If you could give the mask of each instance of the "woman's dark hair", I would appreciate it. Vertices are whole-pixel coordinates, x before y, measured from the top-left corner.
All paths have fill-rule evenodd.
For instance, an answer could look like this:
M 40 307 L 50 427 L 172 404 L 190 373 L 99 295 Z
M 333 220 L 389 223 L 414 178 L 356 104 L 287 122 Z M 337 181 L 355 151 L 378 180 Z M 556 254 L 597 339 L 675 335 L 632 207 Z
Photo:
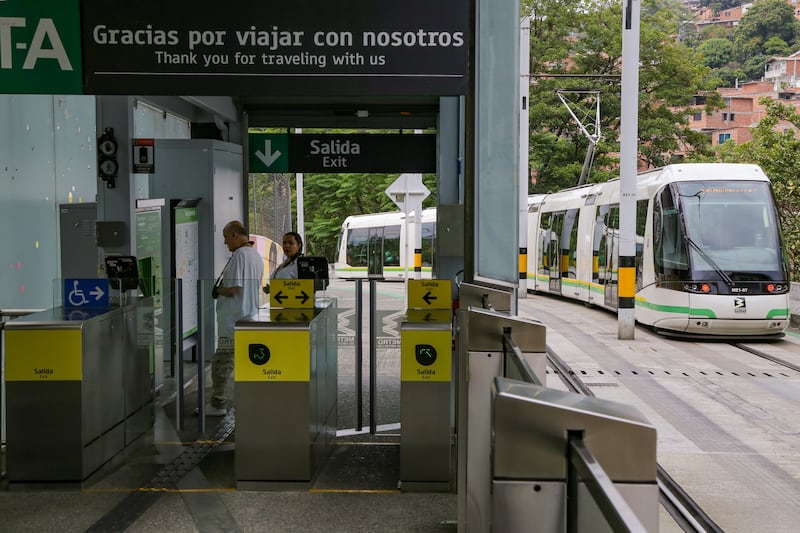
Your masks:
M 303 253 L 303 240 L 299 233 L 292 231 L 288 232 L 286 232 L 284 236 L 285 237 L 290 235 L 294 237 L 296 241 L 299 245 L 299 253 Z

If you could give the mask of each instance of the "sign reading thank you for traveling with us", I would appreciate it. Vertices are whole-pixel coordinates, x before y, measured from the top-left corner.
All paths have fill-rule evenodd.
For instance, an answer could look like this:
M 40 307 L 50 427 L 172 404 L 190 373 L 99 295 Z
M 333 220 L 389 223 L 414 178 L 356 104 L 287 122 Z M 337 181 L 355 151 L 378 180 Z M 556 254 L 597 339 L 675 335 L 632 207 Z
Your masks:
M 224 3 L 206 0 L 172 0 L 166 10 L 162 0 L 139 0 L 133 4 L 115 0 L 82 0 L 82 37 L 86 94 L 313 95 L 465 95 L 470 36 L 468 0 L 329 0 L 293 0 L 289 2 L 244 2 Z

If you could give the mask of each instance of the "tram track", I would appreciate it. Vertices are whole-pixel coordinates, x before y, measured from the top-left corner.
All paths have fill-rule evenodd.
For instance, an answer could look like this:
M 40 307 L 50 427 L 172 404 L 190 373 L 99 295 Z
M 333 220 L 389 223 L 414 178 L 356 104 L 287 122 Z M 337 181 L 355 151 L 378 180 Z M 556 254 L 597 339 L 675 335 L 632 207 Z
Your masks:
M 659 491 L 659 503 L 683 531 L 694 532 L 722 532 L 723 530 L 689 495 L 666 471 L 662 466 L 657 464 L 657 483 Z M 560 357 L 547 345 L 547 362 L 570 391 L 589 396 L 595 396 L 592 390 L 581 379 L 564 360 Z
M 800 373 L 800 365 L 792 363 L 786 360 L 741 343 L 731 342 L 729 344 L 734 347 L 752 354 L 776 364 Z

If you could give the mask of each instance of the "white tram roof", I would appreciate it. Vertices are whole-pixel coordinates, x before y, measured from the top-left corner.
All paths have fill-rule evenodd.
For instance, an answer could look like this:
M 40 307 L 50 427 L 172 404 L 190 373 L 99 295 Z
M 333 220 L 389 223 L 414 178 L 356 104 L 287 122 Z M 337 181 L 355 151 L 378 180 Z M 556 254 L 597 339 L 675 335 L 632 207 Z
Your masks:
M 637 175 L 636 185 L 637 189 L 637 199 L 641 200 L 652 196 L 665 185 L 672 182 L 705 180 L 710 181 L 743 181 L 770 181 L 759 165 L 728 163 L 683 163 L 668 165 L 664 167 L 643 172 Z M 620 180 L 618 178 L 602 183 L 589 184 L 566 189 L 556 193 L 531 195 L 528 200 L 529 212 L 534 205 L 546 204 L 549 212 L 572 208 L 585 204 L 587 197 L 596 196 L 599 204 L 614 204 L 619 202 L 619 190 Z
M 356 215 L 352 215 L 347 217 L 342 224 L 343 228 L 355 228 L 374 227 L 398 225 L 402 224 L 405 219 L 405 213 L 400 211 Z M 436 222 L 436 208 L 427 208 L 422 210 L 422 222 Z M 413 210 L 410 215 L 414 216 Z

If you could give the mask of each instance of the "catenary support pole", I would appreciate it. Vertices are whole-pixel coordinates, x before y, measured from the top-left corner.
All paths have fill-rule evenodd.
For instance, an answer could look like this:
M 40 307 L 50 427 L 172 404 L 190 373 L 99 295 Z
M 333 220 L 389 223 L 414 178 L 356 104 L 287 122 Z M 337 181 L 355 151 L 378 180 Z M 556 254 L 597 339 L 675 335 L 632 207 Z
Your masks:
M 640 29 L 640 0 L 625 0 L 623 12 L 622 43 L 622 68 L 620 160 L 620 233 L 618 283 L 618 339 L 633 339 L 635 323 L 635 291 L 636 269 L 635 265 L 636 243 L 636 186 L 638 154 L 638 81 Z

